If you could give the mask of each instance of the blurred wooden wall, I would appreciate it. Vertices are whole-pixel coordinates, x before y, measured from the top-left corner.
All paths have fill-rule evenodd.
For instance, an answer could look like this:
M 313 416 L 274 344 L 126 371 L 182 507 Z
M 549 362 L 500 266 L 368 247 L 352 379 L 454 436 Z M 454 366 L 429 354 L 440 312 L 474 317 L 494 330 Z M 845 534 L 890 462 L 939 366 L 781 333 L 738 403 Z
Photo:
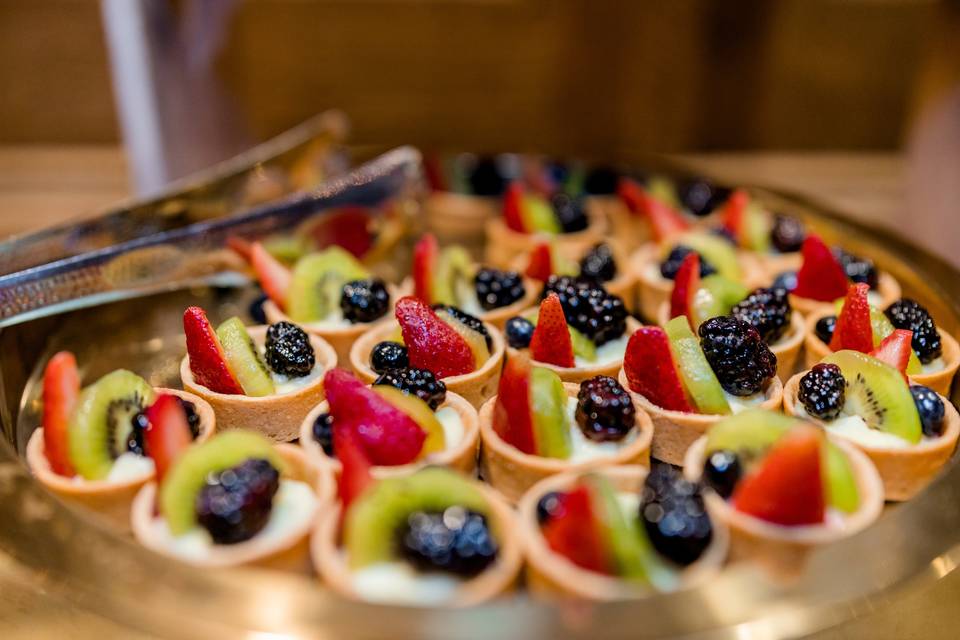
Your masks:
M 595 155 L 641 150 L 786 148 L 801 149 L 889 149 L 900 144 L 928 30 L 936 15 L 936 3 L 917 0 L 671 0 L 647 2 L 622 0 L 247 0 L 239 5 L 219 68 L 255 136 L 266 137 L 326 107 L 341 107 L 351 116 L 357 141 L 384 144 L 414 143 L 438 148 L 529 149 Z M 98 4 L 88 0 L 0 0 L 0 142 L 110 142 L 118 139 Z

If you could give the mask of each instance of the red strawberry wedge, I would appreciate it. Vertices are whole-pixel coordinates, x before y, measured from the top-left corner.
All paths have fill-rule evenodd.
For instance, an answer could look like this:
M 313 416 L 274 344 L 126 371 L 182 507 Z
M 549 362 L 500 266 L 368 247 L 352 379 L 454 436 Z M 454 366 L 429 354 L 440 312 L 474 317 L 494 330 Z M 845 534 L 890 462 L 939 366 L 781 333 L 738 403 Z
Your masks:
M 684 391 L 673 357 L 666 332 L 660 327 L 646 326 L 641 328 L 630 337 L 626 348 L 624 360 L 624 370 L 631 390 L 642 395 L 652 403 L 664 409 L 692 413 L 694 409 Z
M 352 428 L 335 423 L 333 431 L 334 450 L 342 466 L 342 471 L 338 484 L 338 495 L 342 504 L 341 516 L 345 513 L 350 504 L 374 482 L 371 472 L 371 464 L 356 433 Z
M 524 191 L 520 183 L 514 182 L 509 185 L 505 192 L 503 202 L 503 216 L 506 226 L 512 230 L 521 233 L 528 232 L 524 225 L 522 216 Z
M 414 295 L 421 300 L 429 304 L 433 303 L 432 283 L 436 270 L 439 248 L 436 238 L 431 234 L 425 234 L 416 244 L 413 251 L 412 275 L 414 282 Z
M 43 380 L 43 407 L 42 420 L 45 455 L 52 470 L 57 474 L 70 477 L 75 475 L 75 470 L 69 458 L 68 429 L 69 420 L 80 391 L 80 381 L 75 357 L 72 353 L 64 351 L 56 354 L 51 358 L 46 367 Z
M 550 244 L 546 242 L 541 242 L 536 245 L 530 254 L 528 266 L 525 271 L 525 275 L 533 279 L 544 282 L 548 280 L 553 271 L 552 257 Z
M 243 395 L 243 389 L 227 365 L 224 352 L 218 338 L 203 309 L 195 306 L 186 309 L 183 318 L 184 330 L 191 371 L 197 383 L 217 393 Z
M 651 196 L 637 183 L 627 178 L 621 178 L 618 188 L 618 193 L 630 211 L 646 217 L 650 222 L 655 240 L 660 241 L 683 232 L 690 228 L 690 224 L 682 217 L 680 213 L 667 204 Z
M 439 378 L 465 374 L 474 371 L 476 364 L 473 352 L 465 339 L 451 327 L 441 320 L 429 306 L 417 298 L 407 296 L 398 300 L 395 310 L 395 316 L 401 328 L 403 340 L 408 349 L 409 360 L 412 367 L 429 369 Z
M 670 300 L 670 317 L 673 318 L 681 316 L 685 316 L 690 320 L 692 328 L 696 331 L 697 327 L 692 327 L 693 321 L 692 305 L 695 294 L 700 287 L 700 256 L 695 252 L 690 252 L 684 258 L 676 273 Z
M 536 451 L 530 392 L 530 361 L 524 354 L 507 360 L 500 379 L 492 423 L 494 431 L 505 441 L 524 453 L 535 455 Z
M 283 310 L 285 308 L 288 293 L 292 278 L 290 270 L 274 258 L 259 241 L 251 245 L 250 260 L 261 286 L 268 297 Z
M 847 290 L 848 280 L 845 272 L 842 266 L 830 250 L 817 235 L 808 235 L 802 244 L 802 265 L 797 274 L 797 284 L 792 293 L 799 297 L 826 302 L 831 302 L 844 296 Z
M 868 298 L 869 286 L 863 283 L 850 285 L 840 313 L 837 318 L 834 332 L 829 345 L 833 351 L 845 349 L 868 353 L 873 350 L 873 337 Z
M 575 366 L 575 360 L 572 342 L 562 306 L 557 294 L 552 292 L 541 302 L 538 320 L 530 342 L 530 349 L 533 360 L 561 367 L 571 368 Z
M 913 331 L 897 329 L 887 337 L 868 355 L 870 355 L 896 368 L 907 378 L 906 373 L 912 351 L 912 341 Z
M 737 189 L 730 196 L 723 206 L 721 217 L 723 227 L 731 233 L 739 242 L 743 235 L 743 228 L 747 205 L 749 204 L 749 196 L 747 192 L 741 189 Z
M 542 529 L 545 540 L 551 549 L 582 568 L 599 573 L 610 573 L 613 568 L 602 542 L 599 521 L 592 509 L 590 491 L 586 486 L 580 485 L 565 494 L 561 494 L 556 512 L 545 524 Z
M 149 423 L 144 433 L 145 452 L 154 460 L 157 482 L 161 483 L 166 473 L 178 456 L 192 444 L 192 437 L 184 408 L 178 397 L 170 394 L 160 394 L 144 413 Z

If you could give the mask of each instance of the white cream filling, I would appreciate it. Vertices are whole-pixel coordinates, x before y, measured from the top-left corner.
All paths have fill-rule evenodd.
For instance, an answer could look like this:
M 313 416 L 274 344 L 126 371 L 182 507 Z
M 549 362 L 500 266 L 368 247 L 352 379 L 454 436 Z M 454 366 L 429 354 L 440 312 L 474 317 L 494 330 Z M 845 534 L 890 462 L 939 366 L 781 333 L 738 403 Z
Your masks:
M 125 452 L 116 459 L 104 481 L 109 482 L 120 483 L 143 478 L 154 473 L 156 465 L 151 457 L 138 455 L 132 452 Z M 82 484 L 87 481 L 82 475 L 75 475 L 71 480 L 77 484 Z
M 468 314 L 472 315 L 476 317 L 481 317 L 486 311 L 481 306 L 475 290 L 471 283 L 461 278 L 457 278 L 454 285 L 454 294 L 457 301 L 457 307 Z
M 305 529 L 314 518 L 317 502 L 316 496 L 309 485 L 299 481 L 283 479 L 273 499 L 271 512 L 267 525 L 250 540 L 262 540 L 266 545 L 284 539 L 291 530 Z M 200 560 L 208 556 L 212 549 L 218 546 L 212 539 L 206 530 L 198 526 L 179 536 L 174 536 L 170 531 L 164 518 L 161 516 L 153 518 L 150 524 L 155 539 L 171 554 L 186 560 Z
M 882 305 L 883 299 L 882 295 L 878 291 L 874 290 L 870 290 L 867 295 L 868 305 L 875 307 L 879 307 Z
M 672 283 L 672 280 L 664 278 L 660 270 L 660 264 L 657 260 L 646 264 L 643 270 L 643 274 L 647 280 L 656 283 Z
M 923 374 L 930 374 L 939 372 L 943 370 L 946 366 L 944 361 L 942 357 L 938 357 L 930 362 L 921 365 L 921 370 Z
M 274 393 L 277 395 L 287 394 L 298 390 L 316 381 L 324 372 L 321 366 L 320 367 L 317 363 L 307 376 L 299 377 L 294 377 L 288 376 L 271 371 L 271 377 L 274 383 L 275 388 Z
M 855 415 L 842 414 L 835 419 L 824 423 L 827 430 L 863 446 L 870 447 L 898 449 L 910 448 L 911 443 L 894 434 L 875 429 L 869 427 L 861 416 Z M 798 400 L 795 411 L 800 417 L 810 417 L 805 408 Z M 922 442 L 933 440 L 924 434 Z
M 748 396 L 738 396 L 731 394 L 724 390 L 723 392 L 733 415 L 752 408 L 755 408 L 766 400 L 766 396 L 762 391 Z
M 463 424 L 459 412 L 452 407 L 445 406 L 440 408 L 434 413 L 443 428 L 445 441 L 445 447 L 449 449 L 457 445 L 463 440 L 464 434 Z
M 612 457 L 635 439 L 637 430 L 633 427 L 620 441 L 595 442 L 587 438 L 583 433 L 575 419 L 577 404 L 577 397 L 569 397 L 567 405 L 567 426 L 570 431 L 571 447 L 571 453 L 567 460 L 573 463 L 583 462 L 600 458 Z
M 623 335 L 616 339 L 608 342 L 596 348 L 596 358 L 591 361 L 583 358 L 579 356 L 575 356 L 575 365 L 579 367 L 584 367 L 604 365 L 612 363 L 623 358 L 627 344 L 629 340 L 629 336 L 626 331 Z
M 450 600 L 462 582 L 458 577 L 438 572 L 419 572 L 408 563 L 402 561 L 379 562 L 353 571 L 351 575 L 352 586 L 355 592 L 365 600 L 376 602 L 427 606 L 441 604 Z
M 355 325 L 344 317 L 340 308 L 336 307 L 322 319 L 299 323 L 308 326 L 314 330 L 319 331 L 348 328 Z

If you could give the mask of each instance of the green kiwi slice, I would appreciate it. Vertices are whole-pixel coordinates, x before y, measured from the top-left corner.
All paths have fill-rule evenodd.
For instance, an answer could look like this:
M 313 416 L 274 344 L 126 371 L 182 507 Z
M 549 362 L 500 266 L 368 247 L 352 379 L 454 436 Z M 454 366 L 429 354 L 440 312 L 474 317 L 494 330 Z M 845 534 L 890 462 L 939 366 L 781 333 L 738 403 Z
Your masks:
M 711 427 L 707 434 L 705 455 L 716 451 L 727 450 L 739 453 L 746 453 L 749 458 L 756 457 L 770 447 L 794 426 L 801 422 L 797 419 L 775 412 L 759 409 L 750 409 L 721 420 Z
M 731 307 L 745 298 L 749 291 L 746 286 L 723 276 L 719 274 L 713 274 L 704 278 L 701 283 L 701 289 L 696 292 L 693 303 L 694 326 L 698 326 L 708 319 L 718 316 L 729 314 Z
M 465 249 L 459 246 L 451 246 L 441 251 L 432 280 L 432 287 L 433 303 L 457 306 L 461 306 L 465 293 L 473 291 L 472 286 L 468 286 L 473 276 L 473 266 L 471 258 Z
M 768 217 L 762 207 L 757 202 L 750 202 L 745 210 L 743 223 L 744 227 L 743 232 L 746 243 L 752 251 L 760 253 L 767 253 L 770 249 L 770 225 Z
M 727 240 L 716 235 L 696 231 L 683 234 L 678 240 L 676 244 L 682 244 L 693 249 L 714 266 L 719 274 L 731 280 L 738 281 L 742 280 L 742 273 L 735 249 Z
M 721 386 L 705 357 L 698 340 L 691 331 L 687 317 L 681 316 L 669 321 L 665 327 L 671 349 L 677 364 L 683 386 L 693 399 L 699 411 L 704 414 L 725 415 L 732 413 Z
M 565 459 L 570 456 L 572 447 L 567 417 L 567 395 L 562 381 L 557 374 L 546 368 L 534 367 L 531 372 L 531 406 L 537 451 L 540 456 L 554 458 Z
M 859 492 L 853 470 L 847 457 L 837 446 L 828 440 L 823 448 L 823 466 L 825 474 L 827 501 L 829 505 L 845 513 L 851 513 L 856 511 L 860 504 Z
M 347 282 L 369 278 L 370 274 L 356 259 L 352 254 L 336 245 L 317 253 L 310 254 L 298 260 L 293 269 L 290 286 L 287 297 L 287 313 L 294 321 L 307 322 L 322 320 L 338 309 L 343 286 Z
M 248 333 L 242 321 L 237 317 L 232 317 L 221 324 L 217 329 L 217 335 L 222 345 L 228 366 L 239 382 L 246 395 L 254 397 L 272 395 L 276 389 L 266 365 L 262 359 L 253 340 Z
M 562 230 L 556 215 L 550 203 L 542 197 L 528 194 L 523 197 L 523 205 L 521 213 L 523 220 L 525 226 L 533 232 L 539 232 L 551 234 L 559 234 Z

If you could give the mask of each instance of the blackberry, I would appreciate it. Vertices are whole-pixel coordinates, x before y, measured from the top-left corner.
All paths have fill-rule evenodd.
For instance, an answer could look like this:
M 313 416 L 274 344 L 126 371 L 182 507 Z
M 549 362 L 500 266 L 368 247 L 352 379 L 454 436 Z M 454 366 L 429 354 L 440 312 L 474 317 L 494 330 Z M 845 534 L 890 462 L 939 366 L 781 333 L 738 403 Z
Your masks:
M 372 322 L 384 316 L 389 309 L 390 297 L 383 280 L 376 279 L 358 280 L 344 284 L 340 301 L 340 305 L 344 318 L 353 323 L 361 323 Z
M 505 271 L 489 268 L 480 268 L 474 279 L 475 290 L 480 306 L 485 310 L 491 310 L 507 306 L 514 303 L 523 298 L 526 293 L 522 278 L 516 271 Z
M 131 429 L 127 437 L 126 450 L 140 456 L 147 455 L 145 451 L 144 434 L 149 425 L 149 421 L 143 412 L 137 412 L 131 418 Z
M 436 379 L 435 375 L 428 369 L 406 368 L 389 370 L 382 373 L 374 380 L 373 385 L 388 385 L 415 396 L 427 403 L 435 411 L 444 402 L 446 395 L 446 387 L 444 382 Z
M 729 188 L 721 187 L 701 178 L 682 181 L 677 187 L 677 195 L 684 208 L 695 216 L 702 217 L 708 215 L 729 198 L 731 192 Z
M 466 577 L 476 576 L 496 560 L 498 545 L 490 530 L 484 515 L 455 505 L 442 511 L 414 511 L 396 531 L 396 542 L 400 555 L 420 571 L 440 571 Z
M 772 284 L 772 288 L 784 289 L 789 292 L 795 289 L 797 285 L 797 271 L 786 271 L 777 275 Z
M 262 325 L 268 323 L 263 307 L 264 303 L 268 300 L 268 296 L 264 295 L 260 295 L 251 302 L 248 309 L 248 313 L 254 324 Z
M 272 325 L 268 328 L 265 342 L 267 363 L 275 373 L 292 377 L 302 377 L 310 374 L 315 364 L 315 353 L 307 335 L 300 327 L 289 322 L 282 321 Z
M 537 503 L 537 517 L 538 523 L 542 526 L 553 517 L 556 516 L 561 508 L 561 494 L 555 491 L 551 491 L 543 495 Z
M 610 167 L 599 166 L 593 168 L 588 171 L 584 179 L 583 188 L 584 192 L 591 195 L 611 195 L 616 194 L 620 176 L 616 170 Z
M 199 491 L 195 504 L 198 523 L 208 531 L 214 541 L 219 544 L 232 544 L 249 540 L 266 525 L 270 515 L 273 497 L 279 488 L 279 473 L 266 459 L 249 459 L 238 465 L 208 477 L 206 483 Z
M 438 304 L 433 306 L 433 310 L 443 310 L 450 314 L 451 316 L 465 325 L 469 328 L 481 334 L 484 338 L 488 350 L 492 350 L 492 338 L 481 320 L 474 316 L 463 311 L 459 308 L 454 306 Z
M 564 314 L 568 324 L 584 334 L 598 346 L 621 337 L 626 330 L 626 321 L 627 313 L 622 300 L 617 296 L 610 294 L 599 284 L 588 279 L 552 275 L 547 281 L 541 294 L 541 300 L 551 292 L 557 293 L 564 310 Z
M 724 226 L 718 226 L 716 227 L 711 227 L 709 230 L 710 233 L 727 241 L 731 245 L 735 247 L 737 246 L 737 240 L 733 231 Z
M 617 268 L 611 248 L 606 243 L 601 243 L 592 248 L 589 252 L 584 255 L 580 262 L 581 276 L 593 279 L 602 282 L 606 282 L 614 279 L 617 274 Z
M 321 446 L 326 455 L 332 457 L 335 455 L 333 441 L 333 418 L 331 414 L 327 413 L 321 413 L 315 420 L 312 432 L 314 440 Z
M 930 437 L 939 437 L 944 431 L 945 408 L 944 403 L 936 392 L 926 386 L 918 385 L 911 385 L 910 390 L 919 414 L 924 435 Z
M 701 485 L 685 480 L 679 470 L 667 464 L 660 463 L 654 465 L 646 478 L 641 496 L 639 515 L 651 543 L 658 553 L 680 566 L 687 566 L 701 557 L 713 538 L 712 524 L 704 506 Z
M 195 439 L 199 436 L 200 417 L 196 410 L 196 406 L 193 402 L 177 397 L 185 413 L 187 422 L 192 438 Z
M 588 220 L 582 200 L 572 198 L 568 195 L 562 192 L 553 195 L 550 200 L 555 214 L 564 233 L 583 231 L 588 227 Z
M 739 457 L 733 450 L 719 450 L 711 453 L 704 464 L 703 475 L 703 483 L 725 499 L 732 495 L 736 485 L 743 473 Z
M 773 344 L 782 337 L 789 327 L 792 315 L 792 310 L 786 289 L 758 288 L 753 291 L 743 300 L 735 305 L 730 312 L 732 316 L 754 327 L 766 344 Z
M 804 224 L 794 217 L 780 215 L 776 215 L 770 234 L 771 242 L 776 250 L 782 253 L 796 252 L 800 250 L 806 235 Z
M 800 379 L 798 397 L 809 415 L 822 420 L 832 420 L 839 415 L 844 405 L 846 383 L 839 367 L 833 364 L 817 364 Z
M 684 258 L 690 253 L 694 252 L 694 250 L 684 245 L 676 245 L 670 252 L 664 261 L 660 265 L 660 272 L 663 277 L 670 280 L 674 279 Z M 700 276 L 705 277 L 716 273 L 716 268 L 701 255 L 700 258 Z
M 750 325 L 729 315 L 708 319 L 699 327 L 700 344 L 709 363 L 723 388 L 730 393 L 737 396 L 748 396 L 761 391 L 763 383 L 776 374 L 777 358 L 762 340 L 757 330 Z
M 401 369 L 409 366 L 409 358 L 407 348 L 402 344 L 390 341 L 383 341 L 375 345 L 370 356 L 371 367 L 376 373 L 381 374 L 392 369 Z
M 525 318 L 517 316 L 509 319 L 505 326 L 505 333 L 507 341 L 510 347 L 517 349 L 523 349 L 529 347 L 535 327 L 534 324 Z
M 865 283 L 869 285 L 870 289 L 876 289 L 878 285 L 878 275 L 873 261 L 867 258 L 863 258 L 850 253 L 837 246 L 834 250 L 834 254 L 843 267 L 847 276 L 852 282 L 859 283 Z
M 818 338 L 825 343 L 829 344 L 832 338 L 835 328 L 837 320 L 837 316 L 833 315 L 829 315 L 819 319 L 815 325 L 815 333 Z
M 468 181 L 471 188 L 471 192 L 475 195 L 493 197 L 502 195 L 505 187 L 506 181 L 504 177 L 500 172 L 494 158 L 490 157 L 481 157 L 477 162 L 468 176 Z
M 894 302 L 886 309 L 885 313 L 895 328 L 909 330 L 913 332 L 911 345 L 922 363 L 928 363 L 940 356 L 942 352 L 942 346 L 940 337 L 933 319 L 927 309 L 914 300 L 908 298 L 904 298 Z
M 597 442 L 620 441 L 628 434 L 634 425 L 635 409 L 629 395 L 616 379 L 608 376 L 597 376 L 581 383 L 577 403 L 575 418 L 583 434 L 590 440 Z

